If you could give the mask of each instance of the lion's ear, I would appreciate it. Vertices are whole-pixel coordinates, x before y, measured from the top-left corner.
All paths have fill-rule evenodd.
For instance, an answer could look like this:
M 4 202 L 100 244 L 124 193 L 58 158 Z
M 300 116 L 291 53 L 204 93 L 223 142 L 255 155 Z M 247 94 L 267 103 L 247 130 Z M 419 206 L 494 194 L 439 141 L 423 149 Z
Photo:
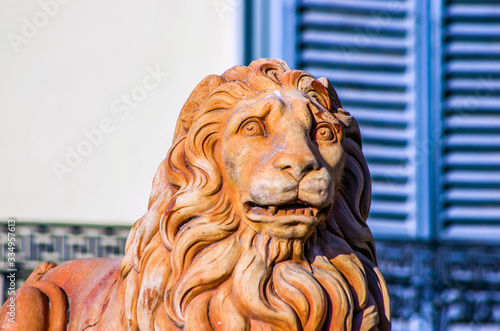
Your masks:
M 231 68 L 225 71 L 222 75 L 227 81 L 244 80 L 248 75 L 250 71 L 250 68 L 245 66 L 239 66 L 239 65 Z
M 342 108 L 342 105 L 340 101 L 336 91 L 329 81 L 326 77 L 321 77 L 317 79 L 317 80 L 323 84 L 327 90 L 329 94 L 331 101 L 332 105 L 337 109 L 338 108 Z
M 225 82 L 226 82 L 225 78 L 217 75 L 209 75 L 202 80 L 194 89 L 181 110 L 176 127 L 173 140 L 174 142 L 187 134 L 187 132 L 191 126 L 193 119 L 200 108 L 200 106 L 205 100 L 214 90 Z

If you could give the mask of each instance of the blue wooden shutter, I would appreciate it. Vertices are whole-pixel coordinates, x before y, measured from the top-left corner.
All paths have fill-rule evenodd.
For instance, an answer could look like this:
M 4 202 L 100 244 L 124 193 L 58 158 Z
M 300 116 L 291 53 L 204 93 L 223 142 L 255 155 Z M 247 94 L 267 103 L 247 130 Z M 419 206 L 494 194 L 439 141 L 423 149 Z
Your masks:
M 494 1 L 453 0 L 444 2 L 443 14 L 443 84 L 441 186 L 442 191 L 440 219 L 441 238 L 489 238 L 500 241 L 500 2 Z
M 297 53 L 296 58 L 297 66 L 311 73 L 317 77 L 326 76 L 336 89 L 345 109 L 355 117 L 360 125 L 363 141 L 363 150 L 371 172 L 373 187 L 372 204 L 368 222 L 375 236 L 382 237 L 386 236 L 411 237 L 416 235 L 417 228 L 416 213 L 417 205 L 416 147 L 415 56 L 416 34 L 415 3 L 411 0 L 395 2 L 356 0 L 342 1 L 304 0 L 299 3 Z

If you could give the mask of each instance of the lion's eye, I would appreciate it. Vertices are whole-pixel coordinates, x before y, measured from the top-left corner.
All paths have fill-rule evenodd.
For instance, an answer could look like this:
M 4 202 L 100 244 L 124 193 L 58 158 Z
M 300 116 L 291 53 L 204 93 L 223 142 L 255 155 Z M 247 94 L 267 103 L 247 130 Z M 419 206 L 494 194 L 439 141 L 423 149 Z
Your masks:
M 320 141 L 333 141 L 337 138 L 336 137 L 335 133 L 331 127 L 327 125 L 322 125 L 324 126 L 319 126 L 315 131 L 313 136 L 315 140 Z
M 252 120 L 253 121 L 249 121 L 243 125 L 241 129 L 241 133 L 245 136 L 250 137 L 259 136 L 263 136 L 264 134 L 264 130 L 263 125 L 259 122 Z

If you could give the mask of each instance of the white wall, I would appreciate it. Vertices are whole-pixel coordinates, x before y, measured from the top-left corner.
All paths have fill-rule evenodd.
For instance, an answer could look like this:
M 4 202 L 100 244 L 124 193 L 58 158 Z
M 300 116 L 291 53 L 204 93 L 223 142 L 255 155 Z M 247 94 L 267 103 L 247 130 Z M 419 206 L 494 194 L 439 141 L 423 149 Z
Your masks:
M 131 224 L 146 211 L 152 179 L 157 167 L 168 151 L 178 113 L 192 89 L 205 76 L 212 73 L 219 74 L 233 65 L 242 63 L 241 10 L 238 0 L 199 0 L 177 1 L 153 0 L 107 0 L 44 0 L 38 1 L 0 0 L 0 221 L 13 216 L 21 221 L 72 223 Z M 133 109 L 120 100 L 122 94 L 132 94 L 140 101 Z M 165 77 L 147 77 L 152 70 L 167 73 Z M 79 161 L 70 151 L 89 153 Z M 94 143 L 84 133 L 93 131 Z M 95 134 L 100 124 L 106 133 Z M 142 88 L 144 79 L 149 91 Z

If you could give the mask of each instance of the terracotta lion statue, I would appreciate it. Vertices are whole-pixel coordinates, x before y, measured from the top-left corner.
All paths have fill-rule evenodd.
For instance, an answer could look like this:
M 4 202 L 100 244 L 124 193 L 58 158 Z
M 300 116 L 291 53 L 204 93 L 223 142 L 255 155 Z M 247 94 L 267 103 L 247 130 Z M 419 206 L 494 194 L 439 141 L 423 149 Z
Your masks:
M 1 328 L 11 330 L 266 330 L 390 330 L 389 296 L 385 282 L 377 267 L 374 242 L 366 221 L 371 201 L 371 183 L 367 165 L 362 153 L 359 128 L 353 117 L 343 109 L 334 89 L 325 78 L 316 79 L 304 71 L 291 70 L 282 60 L 260 59 L 247 66 L 236 66 L 219 75 L 210 75 L 198 84 L 183 107 L 179 116 L 171 149 L 155 175 L 147 213 L 135 223 L 130 233 L 123 259 L 94 258 L 70 261 L 57 266 L 47 262 L 40 264 L 26 282 L 11 298 L 16 304 L 14 324 L 5 303 L 0 320 Z

